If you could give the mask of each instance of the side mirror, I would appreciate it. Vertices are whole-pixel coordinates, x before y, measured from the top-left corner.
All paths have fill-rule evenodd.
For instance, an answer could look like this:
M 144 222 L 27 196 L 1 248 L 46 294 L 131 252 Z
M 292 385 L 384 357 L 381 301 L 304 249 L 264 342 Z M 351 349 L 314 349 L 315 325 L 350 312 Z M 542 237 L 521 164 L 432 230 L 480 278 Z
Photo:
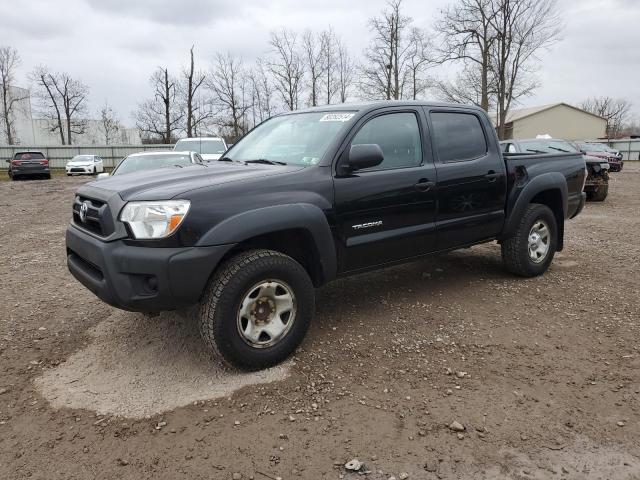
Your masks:
M 12 161 L 10 159 L 6 159 L 6 163 L 10 163 Z
M 375 144 L 362 144 L 358 145 L 352 145 L 346 161 L 341 166 L 341 174 L 347 174 L 353 171 L 369 168 L 379 165 L 383 162 L 384 158 L 383 152 L 379 145 Z
M 99 173 L 96 178 L 99 180 L 100 179 L 106 178 L 110 176 L 111 175 L 107 172 L 102 172 L 104 173 Z

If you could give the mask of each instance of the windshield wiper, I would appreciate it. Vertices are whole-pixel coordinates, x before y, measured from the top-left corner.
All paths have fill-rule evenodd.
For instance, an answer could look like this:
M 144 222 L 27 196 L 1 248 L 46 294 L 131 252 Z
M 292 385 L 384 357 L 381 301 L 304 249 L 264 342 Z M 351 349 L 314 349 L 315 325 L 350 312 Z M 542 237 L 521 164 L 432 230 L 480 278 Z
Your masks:
M 569 151 L 561 148 L 550 146 L 549 147 L 550 149 L 566 153 L 573 153 Z
M 244 162 L 247 164 L 254 163 L 272 165 L 287 165 L 287 163 L 279 161 L 264 159 L 257 159 L 253 160 L 248 160 Z
M 526 151 L 534 153 L 543 154 L 548 153 L 537 149 L 526 149 Z
M 172 165 L 175 167 L 183 168 L 183 165 L 177 164 Z

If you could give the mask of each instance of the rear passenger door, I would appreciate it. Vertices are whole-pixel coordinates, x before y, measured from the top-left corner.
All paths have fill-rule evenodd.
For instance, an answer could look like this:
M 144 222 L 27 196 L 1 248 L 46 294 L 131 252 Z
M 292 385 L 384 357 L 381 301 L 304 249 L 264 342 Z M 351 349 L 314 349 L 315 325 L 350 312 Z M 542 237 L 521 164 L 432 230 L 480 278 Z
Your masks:
M 382 164 L 372 168 L 356 171 L 346 176 L 335 176 L 334 181 L 335 206 L 339 232 L 338 252 L 341 271 L 351 271 L 395 261 L 435 250 L 435 222 L 436 210 L 435 171 L 430 151 L 423 146 L 426 135 L 426 119 L 420 107 L 400 109 L 382 109 L 372 113 L 360 121 L 338 160 L 343 162 L 352 145 L 365 144 L 378 144 L 385 155 Z
M 486 117 L 468 110 L 445 109 L 429 109 L 429 124 L 437 172 L 438 208 L 437 223 L 438 232 L 437 249 L 441 250 L 473 243 L 492 238 L 500 233 L 504 224 L 506 195 L 506 168 L 494 133 Z

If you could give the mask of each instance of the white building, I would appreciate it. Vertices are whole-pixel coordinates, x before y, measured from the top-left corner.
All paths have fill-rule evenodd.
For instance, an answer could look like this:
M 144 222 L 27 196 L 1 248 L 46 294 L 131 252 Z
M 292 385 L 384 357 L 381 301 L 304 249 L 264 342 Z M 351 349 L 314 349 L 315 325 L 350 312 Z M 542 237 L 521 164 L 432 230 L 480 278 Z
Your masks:
M 10 91 L 13 98 L 23 98 L 14 107 L 14 119 L 13 123 L 14 131 L 14 142 L 19 145 L 48 146 L 57 146 L 61 145 L 60 133 L 53 129 L 55 123 L 49 119 L 41 118 L 34 118 L 34 114 L 29 90 L 18 87 L 11 87 Z M 77 145 L 105 145 L 105 137 L 101 128 L 101 121 L 89 118 L 86 122 L 85 132 L 81 134 L 72 134 L 72 144 Z M 137 145 L 141 144 L 139 129 L 121 127 L 116 135 L 112 134 L 109 143 L 115 145 Z M 7 139 L 1 138 L 0 143 L 4 143 Z
M 534 138 L 538 135 L 547 134 L 555 138 L 560 138 L 569 140 L 590 139 L 604 138 L 606 130 L 606 119 L 565 103 L 558 103 L 548 105 L 512 110 L 507 114 L 506 123 L 505 139 L 517 139 Z M 492 119 L 495 124 L 495 115 Z

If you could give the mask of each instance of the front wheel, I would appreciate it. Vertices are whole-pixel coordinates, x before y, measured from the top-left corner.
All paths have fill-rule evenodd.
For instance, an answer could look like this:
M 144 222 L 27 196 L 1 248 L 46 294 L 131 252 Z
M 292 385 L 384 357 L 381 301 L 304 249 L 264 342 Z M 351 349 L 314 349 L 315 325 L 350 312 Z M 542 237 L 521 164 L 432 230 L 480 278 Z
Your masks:
M 200 332 L 206 344 L 229 364 L 244 370 L 256 370 L 269 367 L 279 363 L 288 357 L 302 341 L 310 324 L 315 308 L 314 287 L 306 271 L 297 261 L 279 252 L 268 250 L 251 250 L 234 256 L 219 268 L 210 281 L 201 304 L 199 315 Z
M 601 202 L 605 200 L 608 195 L 608 190 L 609 184 L 604 184 L 606 185 L 602 185 L 598 186 L 597 190 L 593 192 L 592 192 L 590 196 L 588 196 L 588 199 L 595 202 Z
M 501 243 L 503 265 L 511 273 L 525 277 L 532 277 L 544 273 L 548 268 L 556 251 L 557 243 L 557 224 L 555 216 L 549 207 L 539 204 L 531 204 L 527 208 L 519 223 L 515 233 Z

